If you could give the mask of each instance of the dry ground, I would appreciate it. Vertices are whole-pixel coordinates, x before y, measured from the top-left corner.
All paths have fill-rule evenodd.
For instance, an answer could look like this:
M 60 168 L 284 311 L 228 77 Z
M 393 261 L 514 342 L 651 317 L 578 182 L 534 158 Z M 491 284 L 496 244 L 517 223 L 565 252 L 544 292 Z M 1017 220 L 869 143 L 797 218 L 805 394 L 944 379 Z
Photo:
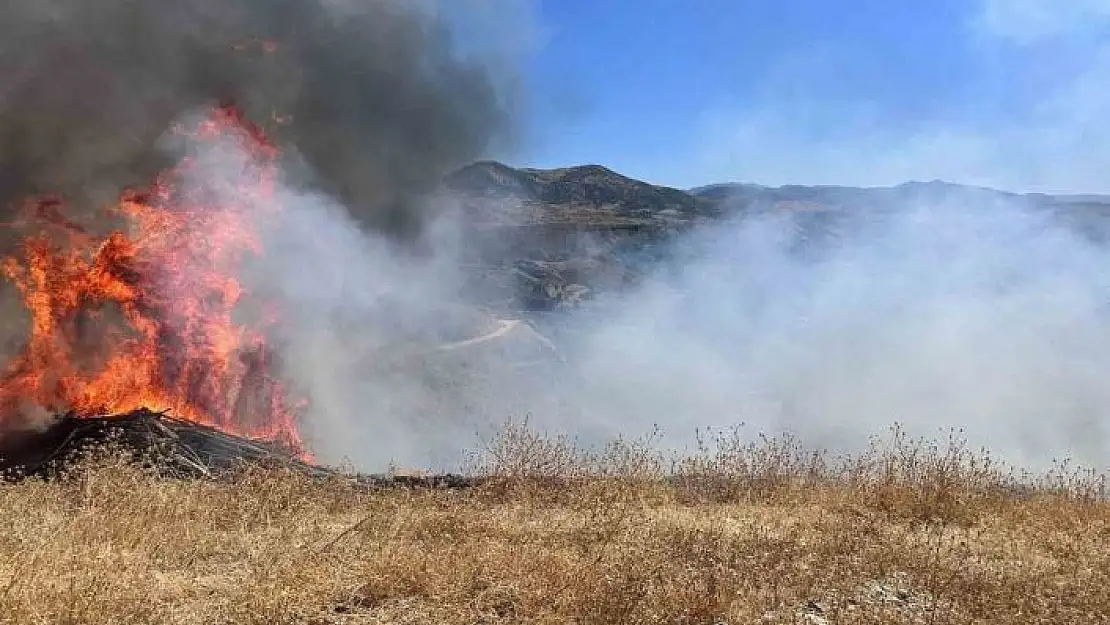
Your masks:
M 253 471 L 227 482 L 163 481 L 107 457 L 57 483 L 30 482 L 0 487 L 0 624 L 103 623 L 258 624 L 439 623 L 1044 623 L 1110 623 L 1110 504 L 1104 503 L 1102 477 L 1063 469 L 1040 477 L 1009 474 L 953 441 L 937 446 L 906 440 L 897 431 L 859 458 L 835 461 L 805 453 L 790 439 L 746 441 L 726 435 L 676 463 L 656 455 L 644 442 L 618 441 L 594 453 L 577 449 L 570 441 L 542 438 L 522 424 L 511 424 L 474 462 L 473 470 L 495 476 L 480 488 L 451 491 L 371 490 L 344 480 L 315 481 L 278 471 Z

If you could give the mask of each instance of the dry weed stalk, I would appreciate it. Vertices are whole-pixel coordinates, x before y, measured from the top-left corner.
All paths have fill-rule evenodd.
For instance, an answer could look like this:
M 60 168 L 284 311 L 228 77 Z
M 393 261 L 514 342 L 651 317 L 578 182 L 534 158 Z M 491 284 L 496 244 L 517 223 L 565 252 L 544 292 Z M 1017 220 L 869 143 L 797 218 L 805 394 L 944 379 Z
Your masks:
M 941 445 L 907 438 L 898 428 L 854 458 L 833 458 L 806 450 L 791 436 L 745 440 L 741 430 L 706 437 L 689 455 L 673 459 L 655 449 L 655 435 L 588 448 L 571 439 L 544 436 L 525 422 L 511 422 L 472 459 L 471 468 L 493 478 L 466 490 L 372 489 L 342 478 L 319 479 L 292 471 L 249 468 L 227 481 L 167 480 L 107 451 L 52 483 L 34 480 L 0 487 L 0 624 L 89 623 L 259 624 L 402 623 L 1004 623 L 1102 623 L 1110 621 L 1110 553 L 1104 548 L 1110 521 L 1103 476 L 1063 464 L 1044 475 L 1022 475 L 963 445 L 957 432 Z

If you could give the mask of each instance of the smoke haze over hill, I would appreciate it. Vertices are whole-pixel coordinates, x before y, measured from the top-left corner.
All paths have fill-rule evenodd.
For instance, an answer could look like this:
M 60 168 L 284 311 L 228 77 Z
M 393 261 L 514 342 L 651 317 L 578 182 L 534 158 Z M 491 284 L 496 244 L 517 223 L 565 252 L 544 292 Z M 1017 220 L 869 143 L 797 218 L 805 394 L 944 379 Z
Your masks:
M 912 434 L 935 437 L 960 428 L 970 440 L 1022 465 L 1042 467 L 1063 456 L 1094 464 L 1102 462 L 1110 397 L 1102 380 L 1110 373 L 1107 250 L 1100 241 L 1110 205 L 1098 197 L 1081 204 L 955 186 L 913 185 L 891 190 L 793 188 L 722 194 L 718 207 L 725 216 L 698 220 L 647 237 L 661 261 L 645 261 L 624 249 L 597 244 L 597 232 L 580 234 L 643 273 L 636 285 L 594 293 L 584 307 L 533 317 L 540 332 L 553 338 L 558 352 L 534 348 L 529 367 L 518 368 L 497 341 L 461 353 L 457 362 L 433 356 L 400 373 L 365 373 L 389 351 L 367 349 L 363 366 L 354 362 L 351 337 L 392 336 L 398 319 L 420 320 L 421 332 L 443 332 L 465 304 L 455 286 L 466 277 L 454 253 L 469 250 L 464 230 L 451 224 L 436 259 L 416 265 L 382 253 L 379 246 L 342 235 L 305 254 L 337 266 L 361 267 L 356 281 L 336 290 L 361 296 L 329 299 L 352 316 L 351 334 L 303 335 L 321 358 L 304 360 L 313 374 L 335 382 L 327 395 L 336 415 L 352 415 L 354 406 L 375 406 L 357 418 L 344 419 L 341 438 L 327 437 L 335 454 L 368 461 L 383 454 L 408 463 L 445 463 L 472 443 L 474 434 L 510 416 L 531 415 L 534 425 L 594 440 L 661 429 L 665 446 L 691 445 L 696 428 L 745 425 L 747 434 L 793 432 L 810 445 L 854 451 L 898 421 Z M 597 216 L 583 208 L 580 226 L 622 211 L 601 205 Z M 393 285 L 392 307 L 384 307 L 370 285 Z M 490 331 L 478 325 L 458 329 L 460 338 Z M 641 215 L 645 229 L 658 228 L 654 219 Z M 363 250 L 340 260 L 344 249 Z

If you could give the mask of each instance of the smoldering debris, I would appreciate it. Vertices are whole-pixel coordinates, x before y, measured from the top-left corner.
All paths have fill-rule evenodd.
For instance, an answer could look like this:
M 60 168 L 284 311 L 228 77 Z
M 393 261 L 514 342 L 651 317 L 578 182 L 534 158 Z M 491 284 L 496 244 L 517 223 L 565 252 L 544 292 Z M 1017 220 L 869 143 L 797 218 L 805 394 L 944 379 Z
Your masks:
M 261 440 L 232 435 L 212 427 L 174 418 L 163 413 L 142 409 L 123 414 L 87 416 L 68 414 L 55 418 L 50 425 L 40 430 L 9 433 L 0 438 L 0 478 L 13 483 L 28 479 L 59 479 L 97 457 L 97 453 L 124 453 L 132 463 L 146 467 L 162 477 L 196 479 L 232 479 L 253 468 L 286 469 L 316 479 L 342 479 L 370 488 L 466 488 L 480 484 L 482 480 L 453 474 L 426 475 L 401 473 L 391 474 L 351 474 L 313 464 L 298 457 L 301 451 L 280 440 Z

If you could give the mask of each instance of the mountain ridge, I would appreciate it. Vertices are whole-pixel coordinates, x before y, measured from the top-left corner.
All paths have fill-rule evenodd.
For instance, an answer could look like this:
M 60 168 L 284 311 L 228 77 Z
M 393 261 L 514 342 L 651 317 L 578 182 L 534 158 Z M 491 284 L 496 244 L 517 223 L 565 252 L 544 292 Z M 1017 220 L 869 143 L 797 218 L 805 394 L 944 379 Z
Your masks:
M 589 164 L 553 169 L 515 168 L 496 161 L 478 161 L 448 174 L 444 180 L 446 187 L 452 191 L 474 197 L 492 197 L 502 199 L 513 199 L 550 205 L 567 205 L 622 208 L 627 213 L 671 211 L 678 214 L 699 214 L 711 208 L 711 203 L 680 189 L 647 183 L 621 174 L 601 165 Z
M 1110 194 L 1084 193 L 1055 194 L 1036 192 L 1016 192 L 983 186 L 954 183 L 941 180 L 913 180 L 890 186 L 804 185 L 796 184 L 774 186 L 745 182 L 720 182 L 685 189 L 641 181 L 598 164 L 587 164 L 547 169 L 514 167 L 498 161 L 486 160 L 472 163 L 450 173 L 445 179 L 446 188 L 466 195 L 517 199 L 551 205 L 585 205 L 617 207 L 628 213 L 655 213 L 669 210 L 680 215 L 711 215 L 723 212 L 726 207 L 743 208 L 747 205 L 805 202 L 824 207 L 842 208 L 847 204 L 884 202 L 917 198 L 939 199 L 949 195 L 1024 202 L 1040 206 L 1074 206 L 1087 204 L 1110 207 Z
M 479 161 L 453 171 L 444 178 L 444 188 L 460 201 L 470 233 L 467 262 L 482 269 L 473 275 L 466 290 L 530 310 L 547 310 L 566 305 L 576 306 L 597 294 L 627 288 L 669 253 L 670 245 L 685 233 L 721 219 L 781 212 L 790 215 L 799 247 L 816 249 L 863 221 L 917 203 L 969 202 L 982 206 L 1013 206 L 1042 212 L 1089 238 L 1110 245 L 1110 195 L 1018 193 L 941 181 L 912 181 L 889 187 L 869 187 L 785 185 L 777 187 L 748 183 L 721 183 L 686 189 L 657 185 L 634 179 L 597 164 L 548 169 L 516 168 L 497 161 Z

